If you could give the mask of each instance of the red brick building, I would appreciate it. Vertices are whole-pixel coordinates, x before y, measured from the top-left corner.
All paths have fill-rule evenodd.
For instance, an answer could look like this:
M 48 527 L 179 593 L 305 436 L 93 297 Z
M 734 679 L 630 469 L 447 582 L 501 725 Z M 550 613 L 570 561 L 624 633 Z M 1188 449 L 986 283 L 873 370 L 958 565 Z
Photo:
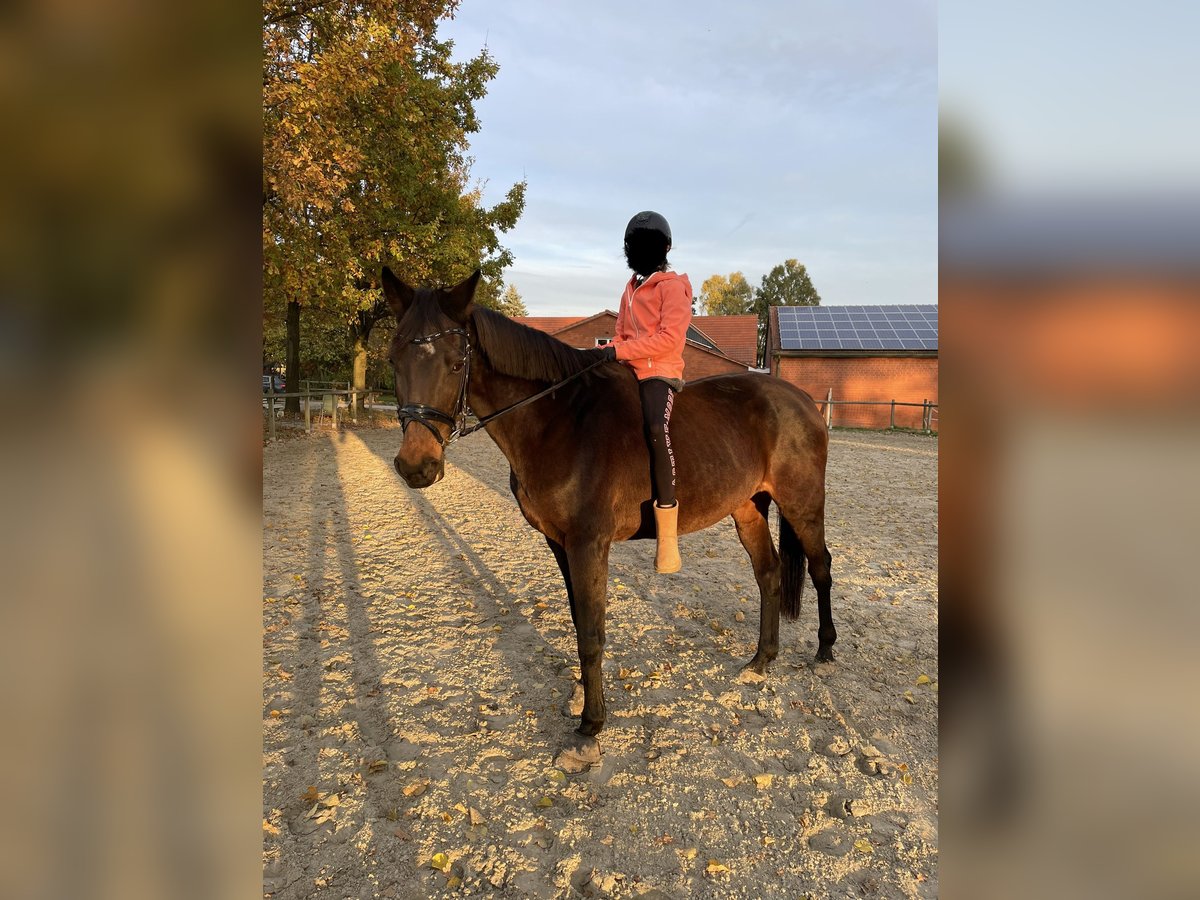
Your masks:
M 714 316 L 693 316 L 691 325 L 709 339 L 727 356 L 744 363 L 749 367 L 757 366 L 758 317 L 754 314 L 744 315 Z
M 727 317 L 695 317 L 688 333 L 688 340 L 684 350 L 685 378 L 689 381 L 713 375 L 743 372 L 754 365 L 752 355 L 749 363 L 745 362 L 743 344 L 745 327 L 735 324 L 729 327 L 712 321 Z M 602 346 L 612 340 L 615 333 L 616 313 L 609 309 L 588 317 L 517 317 L 513 320 L 552 335 L 573 347 L 584 349 Z M 728 337 L 736 335 L 732 354 L 696 325 L 697 320 L 707 320 L 709 327 Z M 753 320 L 755 316 L 743 317 L 728 318 Z
M 937 305 L 901 305 L 893 306 L 771 307 L 767 345 L 770 372 L 806 390 L 822 408 L 831 390 L 834 401 L 892 401 L 917 404 L 938 402 Z M 832 415 L 834 426 L 889 428 L 892 412 L 890 405 L 844 405 L 835 402 Z M 924 411 L 920 406 L 896 406 L 894 423 L 897 427 L 921 428 Z M 936 414 L 931 423 L 937 429 Z

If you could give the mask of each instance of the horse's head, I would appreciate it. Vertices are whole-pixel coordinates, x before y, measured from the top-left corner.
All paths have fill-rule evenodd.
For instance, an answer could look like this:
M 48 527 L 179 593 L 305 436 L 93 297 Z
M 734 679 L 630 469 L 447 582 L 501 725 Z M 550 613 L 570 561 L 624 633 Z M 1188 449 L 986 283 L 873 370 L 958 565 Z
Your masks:
M 472 298 L 481 273 L 477 270 L 458 286 L 445 290 L 409 288 L 385 267 L 382 274 L 384 294 L 398 324 L 388 354 L 394 373 L 397 399 L 403 430 L 403 441 L 394 461 L 395 468 L 411 488 L 423 488 L 435 483 L 444 476 L 444 449 L 465 411 L 470 349 L 466 325 L 470 318 Z

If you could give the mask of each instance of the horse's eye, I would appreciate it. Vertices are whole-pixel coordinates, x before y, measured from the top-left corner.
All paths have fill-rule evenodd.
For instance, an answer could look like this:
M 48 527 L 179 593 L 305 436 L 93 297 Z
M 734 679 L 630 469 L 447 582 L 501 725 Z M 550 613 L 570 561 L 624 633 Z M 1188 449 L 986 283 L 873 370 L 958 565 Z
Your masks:
M 461 371 L 464 367 L 464 362 L 460 361 L 452 366 L 452 372 L 457 373 Z

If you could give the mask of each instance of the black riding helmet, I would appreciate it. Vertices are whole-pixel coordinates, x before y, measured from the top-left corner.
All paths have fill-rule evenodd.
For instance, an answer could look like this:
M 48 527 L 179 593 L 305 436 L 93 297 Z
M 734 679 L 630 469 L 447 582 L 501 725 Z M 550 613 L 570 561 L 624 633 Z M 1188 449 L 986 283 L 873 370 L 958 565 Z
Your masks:
M 628 223 L 625 234 L 624 249 L 626 260 L 630 268 L 642 278 L 648 277 L 655 272 L 664 270 L 667 266 L 667 254 L 671 247 L 671 231 L 666 219 L 661 214 L 651 211 L 643 211 L 635 215 Z
M 672 239 L 670 227 L 665 217 L 655 211 L 642 211 L 633 216 L 627 226 L 625 233 L 625 240 L 628 241 L 630 237 L 635 231 L 642 230 L 657 232 L 665 237 L 669 246 Z

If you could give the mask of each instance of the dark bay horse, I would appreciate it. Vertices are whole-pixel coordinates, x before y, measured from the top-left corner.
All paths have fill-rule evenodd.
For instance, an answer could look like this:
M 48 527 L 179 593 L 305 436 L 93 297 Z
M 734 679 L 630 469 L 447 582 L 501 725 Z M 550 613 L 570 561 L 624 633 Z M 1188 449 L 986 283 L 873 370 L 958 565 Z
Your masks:
M 383 291 L 398 323 L 390 348 L 404 437 L 393 464 L 410 487 L 425 488 L 443 477 L 445 446 L 463 432 L 468 407 L 487 423 L 487 430 L 511 465 L 510 486 L 526 520 L 544 536 L 562 572 L 577 637 L 584 698 L 581 723 L 559 757 L 559 764 L 576 771 L 600 759 L 597 736 L 606 721 L 601 673 L 610 546 L 615 541 L 655 538 L 649 460 L 635 375 L 617 362 L 596 363 L 593 355 L 471 303 L 480 272 L 450 290 L 411 289 L 384 268 Z M 828 439 L 824 422 L 809 395 L 777 378 L 750 373 L 707 378 L 689 383 L 675 401 L 670 430 L 679 470 L 680 533 L 694 533 L 731 515 L 761 591 L 758 650 L 743 669 L 760 678 L 778 653 L 779 615 L 798 618 L 806 563 L 817 593 L 819 660 L 832 660 L 836 633 L 830 612 L 831 558 L 824 537 L 825 474 Z M 772 500 L 780 512 L 780 546 L 777 554 L 767 522 Z M 512 410 L 507 408 L 550 388 L 546 395 Z

